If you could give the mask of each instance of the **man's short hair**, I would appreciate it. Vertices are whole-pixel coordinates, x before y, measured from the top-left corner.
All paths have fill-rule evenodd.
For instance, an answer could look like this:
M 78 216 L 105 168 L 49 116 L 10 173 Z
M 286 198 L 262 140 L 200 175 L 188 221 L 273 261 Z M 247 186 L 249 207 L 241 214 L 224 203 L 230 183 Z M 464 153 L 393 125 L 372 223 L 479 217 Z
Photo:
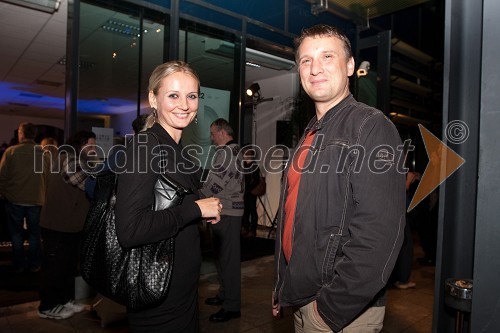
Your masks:
M 295 38 L 294 41 L 296 55 L 296 61 L 298 60 L 297 57 L 298 56 L 297 52 L 304 39 L 308 37 L 331 37 L 335 37 L 341 40 L 344 44 L 344 49 L 347 59 L 353 57 L 353 55 L 350 41 L 346 34 L 340 29 L 334 26 L 323 24 L 319 24 L 317 25 L 303 29 L 301 35 Z
M 20 124 L 18 130 L 21 131 L 26 139 L 34 140 L 36 135 L 36 129 L 35 125 L 31 123 L 26 122 Z
M 211 126 L 212 126 L 216 127 L 218 131 L 223 130 L 230 136 L 234 138 L 234 132 L 232 128 L 228 122 L 226 120 L 222 118 L 219 118 L 212 122 Z

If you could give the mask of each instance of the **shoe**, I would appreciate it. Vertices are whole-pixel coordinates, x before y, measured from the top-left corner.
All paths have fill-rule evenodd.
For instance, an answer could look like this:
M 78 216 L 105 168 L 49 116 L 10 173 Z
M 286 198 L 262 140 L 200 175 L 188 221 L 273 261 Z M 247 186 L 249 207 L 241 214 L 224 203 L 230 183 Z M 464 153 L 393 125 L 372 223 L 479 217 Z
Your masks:
M 403 289 L 414 288 L 416 287 L 416 283 L 412 281 L 408 281 L 407 283 L 403 283 L 398 281 L 394 283 L 394 286 L 399 289 Z
M 76 313 L 72 310 L 62 305 L 58 304 L 53 308 L 48 310 L 42 311 L 38 311 L 38 314 L 40 318 L 54 319 L 58 320 L 62 319 L 66 319 L 74 315 Z
M 209 321 L 214 322 L 225 322 L 235 318 L 239 318 L 241 316 L 241 312 L 239 311 L 227 311 L 223 309 L 220 309 L 217 313 L 211 315 L 210 314 Z
M 218 306 L 222 305 L 224 301 L 220 298 L 217 296 L 209 298 L 208 297 L 205 301 L 205 304 L 209 305 Z
M 75 303 L 74 300 L 71 300 L 63 306 L 71 310 L 75 313 L 78 313 L 84 310 L 87 307 L 83 304 L 79 303 Z

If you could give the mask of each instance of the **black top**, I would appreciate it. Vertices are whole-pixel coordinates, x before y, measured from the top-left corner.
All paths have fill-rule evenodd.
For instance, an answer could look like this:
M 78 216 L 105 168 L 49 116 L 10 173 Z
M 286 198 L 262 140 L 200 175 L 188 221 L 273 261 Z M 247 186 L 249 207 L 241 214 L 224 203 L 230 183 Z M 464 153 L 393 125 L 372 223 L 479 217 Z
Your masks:
M 124 166 L 119 169 L 120 174 L 118 178 L 116 211 L 116 224 L 118 240 L 125 247 L 134 247 L 175 236 L 175 251 L 173 272 L 168 296 L 162 304 L 151 308 L 133 312 L 129 309 L 129 319 L 130 327 L 133 332 L 197 332 L 197 292 L 201 261 L 200 239 L 197 223 L 201 215 L 200 207 L 193 201 L 198 200 L 199 171 L 182 151 L 182 145 L 176 143 L 160 125 L 156 124 L 151 128 L 135 136 L 126 146 Z M 188 195 L 179 206 L 159 211 L 152 211 L 154 199 L 153 188 L 161 168 L 174 179 L 184 186 L 193 190 L 194 194 Z M 153 132 L 159 140 L 166 164 L 161 166 L 157 139 L 147 132 Z

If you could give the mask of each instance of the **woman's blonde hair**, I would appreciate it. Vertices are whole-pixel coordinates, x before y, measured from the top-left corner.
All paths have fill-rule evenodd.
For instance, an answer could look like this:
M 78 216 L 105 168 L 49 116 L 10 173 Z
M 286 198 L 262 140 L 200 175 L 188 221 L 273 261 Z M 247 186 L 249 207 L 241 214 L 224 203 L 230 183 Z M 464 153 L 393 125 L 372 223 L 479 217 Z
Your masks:
M 157 95 L 159 90 L 161 87 L 161 81 L 166 77 L 172 74 L 179 72 L 183 72 L 191 75 L 197 80 L 198 84 L 198 93 L 200 93 L 200 81 L 198 76 L 194 69 L 187 63 L 179 60 L 170 61 L 157 66 L 153 71 L 149 79 L 148 93 L 152 91 L 154 95 Z M 145 128 L 151 128 L 156 121 L 157 123 L 158 116 L 155 108 L 152 113 L 147 116 L 145 123 Z

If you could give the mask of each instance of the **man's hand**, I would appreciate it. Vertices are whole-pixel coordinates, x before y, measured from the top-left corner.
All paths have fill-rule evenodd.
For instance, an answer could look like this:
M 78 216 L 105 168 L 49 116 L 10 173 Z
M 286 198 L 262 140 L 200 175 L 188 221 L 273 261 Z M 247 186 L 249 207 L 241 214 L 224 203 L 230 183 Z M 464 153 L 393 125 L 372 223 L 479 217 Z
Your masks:
M 281 307 L 280 307 L 279 303 L 275 303 L 275 299 L 273 295 L 272 300 L 272 314 L 274 317 L 278 317 L 279 316 L 281 311 Z
M 318 302 L 314 301 L 313 302 L 314 315 L 316 316 L 316 320 L 320 323 L 326 327 L 328 327 L 328 326 L 324 321 L 320 315 L 317 308 L 317 303 Z

